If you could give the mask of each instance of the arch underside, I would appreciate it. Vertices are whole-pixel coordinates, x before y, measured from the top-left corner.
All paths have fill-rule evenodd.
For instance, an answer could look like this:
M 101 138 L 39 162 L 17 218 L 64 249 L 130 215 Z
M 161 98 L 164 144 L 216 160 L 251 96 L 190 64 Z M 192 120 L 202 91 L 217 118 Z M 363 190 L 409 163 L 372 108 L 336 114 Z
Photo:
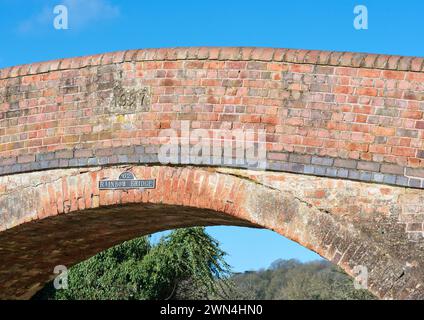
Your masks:
M 42 287 L 45 283 L 54 278 L 53 270 L 56 265 L 64 265 L 69 267 L 94 255 L 99 252 L 130 239 L 160 231 L 182 227 L 201 226 L 226 225 L 253 227 L 251 223 L 211 210 L 186 207 L 154 204 L 128 204 L 124 205 L 74 212 L 27 223 L 0 233 L 0 255 L 2 259 L 0 266 L 0 298 L 29 298 Z
M 295 191 L 320 178 L 267 172 L 256 173 L 245 170 L 231 170 L 215 168 L 152 166 L 117 166 L 107 168 L 69 169 L 38 172 L 6 178 L 10 189 L 0 199 L 3 209 L 1 224 L 4 231 L 0 232 L 0 298 L 29 298 L 54 277 L 53 270 L 56 265 L 71 266 L 105 249 L 129 239 L 167 229 L 194 226 L 226 225 L 267 228 L 299 243 L 338 265 L 352 276 L 355 266 L 366 266 L 369 272 L 368 289 L 380 298 L 419 299 L 424 297 L 422 262 L 422 242 L 410 242 L 404 234 L 404 226 L 393 222 L 392 218 L 378 216 L 379 226 L 370 218 L 366 223 L 353 215 L 340 215 L 319 205 L 310 199 L 300 197 Z M 129 169 L 139 179 L 156 178 L 156 189 L 146 190 L 98 190 L 98 181 L 107 178 L 117 178 L 121 172 Z M 281 186 L 264 180 L 274 181 L 278 178 L 284 182 Z M 329 183 L 324 179 L 316 181 L 320 184 Z M 295 180 L 299 185 L 288 186 Z M 381 228 L 392 233 L 381 232 Z

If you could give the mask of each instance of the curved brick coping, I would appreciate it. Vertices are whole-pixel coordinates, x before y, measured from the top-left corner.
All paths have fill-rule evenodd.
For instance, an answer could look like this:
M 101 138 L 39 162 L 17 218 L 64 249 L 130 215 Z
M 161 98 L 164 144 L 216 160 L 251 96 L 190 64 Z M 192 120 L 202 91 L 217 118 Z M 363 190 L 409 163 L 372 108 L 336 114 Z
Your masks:
M 10 67 L 0 70 L 0 79 L 11 78 L 27 75 L 39 74 L 57 70 L 76 69 L 85 67 L 137 61 L 214 60 L 255 61 L 269 61 L 334 66 L 379 69 L 403 71 L 424 72 L 424 58 L 392 55 L 312 50 L 306 50 L 245 47 L 191 47 L 187 48 L 171 48 L 149 49 L 120 51 L 81 57 L 69 58 Z
M 293 153 L 283 153 L 269 152 L 267 155 L 266 170 L 281 172 L 286 172 L 360 181 L 415 188 L 424 189 L 424 168 L 408 168 L 392 164 L 318 156 Z M 53 169 L 117 165 L 122 164 L 160 164 L 158 157 L 159 146 L 155 145 L 139 145 L 113 148 L 95 149 L 61 150 L 56 152 L 42 153 L 35 155 L 23 156 L 0 159 L 0 176 L 21 173 Z M 256 169 L 245 165 L 239 164 L 233 159 L 223 159 L 231 160 L 232 164 L 224 164 L 214 165 L 218 167 L 228 167 L 250 169 Z M 186 163 L 185 165 L 200 165 L 196 163 Z M 209 166 L 215 166 L 211 163 L 204 165 Z

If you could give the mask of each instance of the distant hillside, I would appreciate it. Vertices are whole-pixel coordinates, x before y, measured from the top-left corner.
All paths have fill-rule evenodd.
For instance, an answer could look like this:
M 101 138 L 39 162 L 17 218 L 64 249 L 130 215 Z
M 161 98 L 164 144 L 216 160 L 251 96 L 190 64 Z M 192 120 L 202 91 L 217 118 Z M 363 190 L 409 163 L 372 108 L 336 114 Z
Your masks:
M 287 300 L 297 299 L 308 300 L 347 300 L 355 299 L 368 300 L 376 298 L 365 290 L 358 290 L 354 288 L 353 279 L 346 274 L 339 268 L 326 261 L 317 261 L 306 263 L 302 263 L 296 260 L 277 260 L 271 264 L 267 270 L 250 271 L 233 275 L 231 279 L 234 284 L 235 288 L 231 294 L 231 298 L 236 299 L 249 299 L 260 300 L 267 299 L 278 300 L 282 299 Z

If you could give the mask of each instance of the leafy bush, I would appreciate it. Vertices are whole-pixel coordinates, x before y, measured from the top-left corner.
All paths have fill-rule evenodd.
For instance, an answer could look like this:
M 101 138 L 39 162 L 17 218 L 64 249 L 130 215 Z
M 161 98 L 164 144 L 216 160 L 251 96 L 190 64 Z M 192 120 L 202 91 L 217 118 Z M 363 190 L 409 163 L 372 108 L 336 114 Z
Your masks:
M 36 295 L 35 299 L 157 299 L 206 298 L 208 294 L 218 292 L 217 287 L 225 284 L 230 273 L 228 264 L 224 261 L 225 253 L 219 247 L 218 242 L 205 232 L 204 228 L 197 227 L 176 230 L 160 240 L 158 244 L 152 245 L 148 236 L 128 241 L 104 251 L 87 260 L 69 269 L 68 280 L 68 289 L 62 290 L 55 290 L 51 282 Z M 193 285 L 187 286 L 188 282 Z

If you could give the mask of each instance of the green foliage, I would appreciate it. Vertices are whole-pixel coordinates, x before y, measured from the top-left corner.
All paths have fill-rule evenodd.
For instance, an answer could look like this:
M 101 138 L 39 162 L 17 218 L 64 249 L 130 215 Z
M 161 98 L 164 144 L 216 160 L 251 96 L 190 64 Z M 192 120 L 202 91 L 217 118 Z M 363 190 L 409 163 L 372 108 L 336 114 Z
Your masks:
M 197 299 L 249 299 L 253 300 L 272 299 L 305 299 L 309 300 L 348 299 L 375 299 L 372 295 L 364 290 L 355 290 L 352 279 L 340 269 L 325 261 L 318 261 L 303 264 L 295 260 L 276 260 L 267 270 L 253 271 L 232 275 L 229 266 L 225 261 L 225 253 L 219 247 L 219 243 L 205 232 L 204 228 L 188 228 L 175 230 L 155 244 L 151 244 L 149 237 L 143 237 L 129 241 L 109 249 L 69 269 L 68 289 L 55 291 L 52 282 L 36 295 L 35 299 Z
M 217 284 L 216 279 L 226 280 L 229 275 L 229 267 L 224 260 L 225 254 L 219 247 L 218 242 L 208 235 L 203 228 L 188 228 L 173 231 L 156 245 L 151 245 L 148 237 L 135 239 L 109 249 L 69 269 L 68 289 L 62 290 L 53 290 L 52 282 L 38 294 L 36 298 L 43 299 L 167 299 L 201 297 L 206 298 L 208 293 L 216 292 Z M 187 283 L 196 284 L 196 291 L 191 287 L 187 287 Z
M 297 300 L 362 300 L 375 299 L 375 297 L 365 290 L 355 290 L 352 279 L 340 269 L 325 261 L 317 261 L 303 264 L 295 260 L 278 260 L 272 264 L 269 269 L 255 272 L 246 272 L 242 274 L 235 275 L 232 280 L 235 285 L 231 298 L 236 299 L 254 299 Z
M 225 253 L 219 248 L 219 244 L 203 230 L 205 228 L 190 228 L 176 230 L 166 237 L 146 255 L 138 266 L 136 273 L 137 277 L 137 281 L 143 289 L 146 299 L 163 299 L 175 297 L 175 292 L 178 291 L 182 296 L 181 285 L 189 279 L 193 282 L 197 284 L 198 290 L 203 290 L 207 292 L 212 292 L 216 291 L 216 284 L 215 279 L 226 279 L 229 274 L 229 268 L 224 259 Z

